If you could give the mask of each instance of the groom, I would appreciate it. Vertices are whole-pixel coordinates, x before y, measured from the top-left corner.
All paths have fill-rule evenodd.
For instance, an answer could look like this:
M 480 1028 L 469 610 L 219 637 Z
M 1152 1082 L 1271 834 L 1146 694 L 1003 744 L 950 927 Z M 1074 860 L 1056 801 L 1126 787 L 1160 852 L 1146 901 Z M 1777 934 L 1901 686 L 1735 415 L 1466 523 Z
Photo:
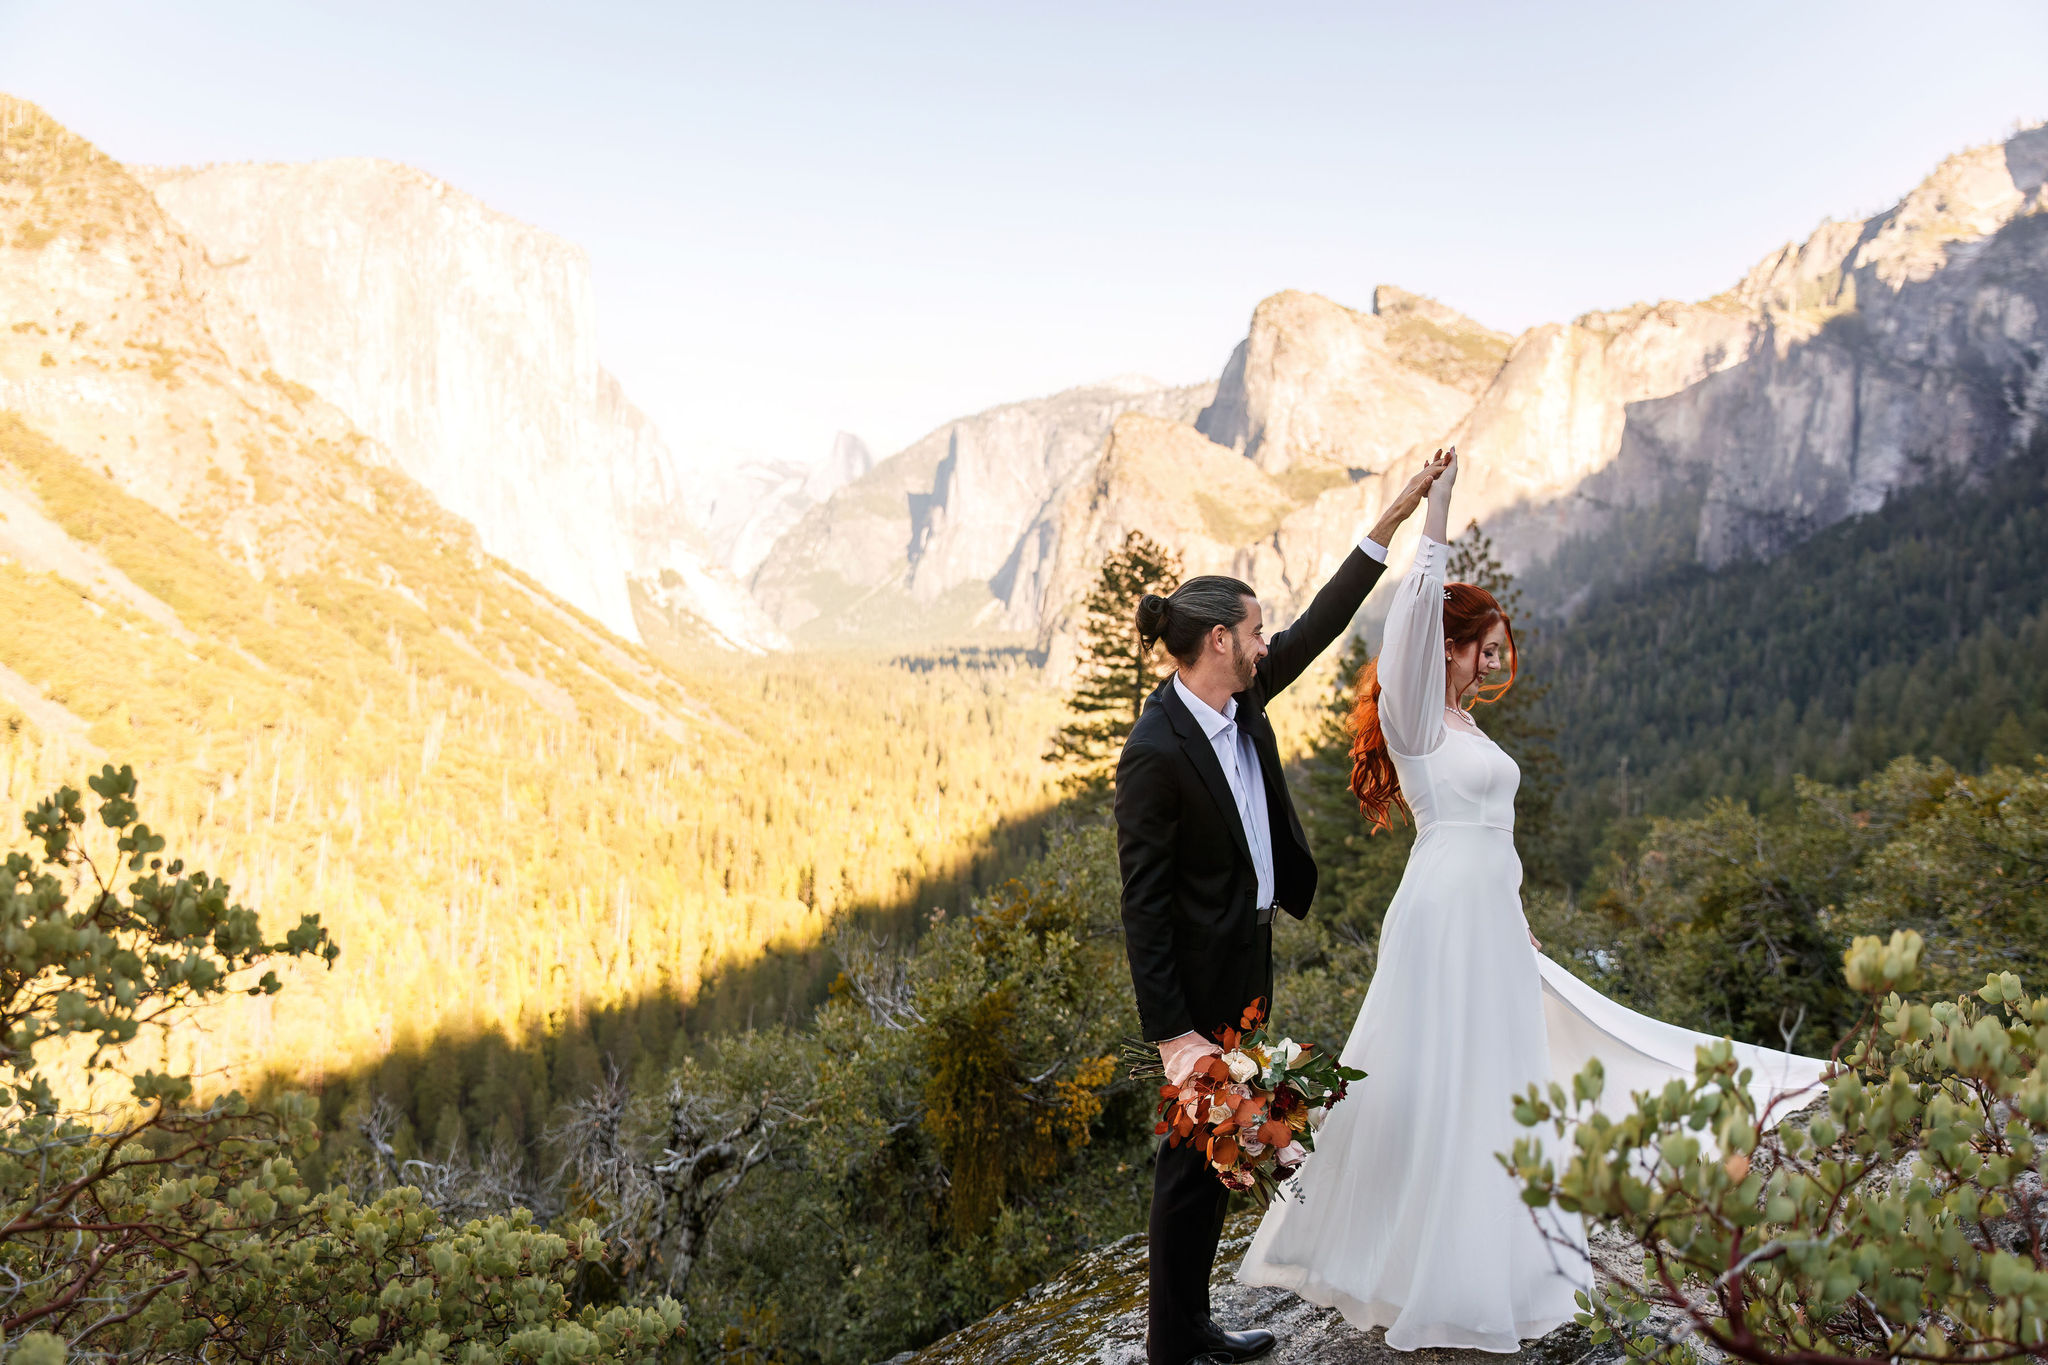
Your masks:
M 1304 917 L 1316 888 L 1317 870 L 1287 790 L 1265 703 L 1295 680 L 1345 629 L 1384 570 L 1387 544 L 1445 466 L 1440 452 L 1405 487 L 1294 624 L 1267 641 L 1253 589 L 1235 578 L 1207 575 L 1190 579 L 1166 598 L 1148 595 L 1137 609 L 1142 642 L 1164 641 L 1179 670 L 1152 693 L 1119 758 L 1114 796 L 1127 949 L 1144 1036 L 1158 1044 L 1170 1082 L 1182 1082 L 1200 1056 L 1221 1051 L 1210 1035 L 1237 1023 L 1249 1003 L 1272 995 L 1272 918 L 1276 908 Z M 1229 1194 L 1193 1146 L 1162 1146 L 1158 1151 L 1150 1220 L 1150 1288 L 1147 1354 L 1150 1365 L 1244 1361 L 1268 1352 L 1276 1340 L 1268 1331 L 1225 1332 L 1209 1319 L 1209 1281 Z

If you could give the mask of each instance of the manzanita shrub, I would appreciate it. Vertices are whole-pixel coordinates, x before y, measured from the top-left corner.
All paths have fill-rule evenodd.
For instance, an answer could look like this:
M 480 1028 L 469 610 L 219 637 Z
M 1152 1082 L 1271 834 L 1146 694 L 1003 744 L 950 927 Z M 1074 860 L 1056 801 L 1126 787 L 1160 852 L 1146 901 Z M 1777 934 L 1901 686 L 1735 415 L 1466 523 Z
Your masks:
M 1836 1049 L 1839 1070 L 1794 1113 L 1758 1112 L 1727 1044 L 1699 1049 L 1695 1079 L 1631 1097 L 1632 1110 L 1614 1118 L 1599 1109 L 1604 1080 L 1596 1062 L 1575 1078 L 1570 1097 L 1556 1084 L 1516 1103 L 1523 1124 L 1551 1128 L 1564 1148 L 1555 1160 L 1537 1137 L 1519 1139 L 1507 1162 L 1531 1206 L 1577 1212 L 1615 1232 L 1641 1256 L 1640 1279 L 1621 1274 L 1581 1299 L 1580 1319 L 1600 1342 L 1619 1340 L 1633 1358 L 1689 1361 L 1697 1341 L 1757 1365 L 1846 1365 L 1850 1362 L 2048 1360 L 2048 1209 L 2040 1163 L 2048 1128 L 2048 998 L 2030 996 L 2013 973 L 1993 973 L 1974 994 L 1928 1005 L 1907 999 L 1921 975 L 1921 936 L 1858 937 L 1844 955 L 1847 984 L 1869 1002 L 1864 1017 Z
M 668 1298 L 643 1307 L 577 1308 L 571 1289 L 604 1249 L 592 1223 L 545 1230 L 523 1211 L 452 1227 L 408 1188 L 360 1204 L 345 1188 L 314 1194 L 297 1166 L 318 1144 L 311 1102 L 290 1094 L 258 1112 L 237 1093 L 198 1103 L 190 1076 L 127 1069 L 128 1046 L 184 1011 L 235 990 L 274 994 L 281 986 L 270 964 L 301 957 L 331 962 L 339 951 L 312 915 L 275 941 L 221 881 L 160 858 L 164 840 L 138 821 L 133 771 L 108 767 L 90 782 L 106 834 L 95 840 L 81 795 L 66 787 L 27 813 L 27 830 L 41 855 L 10 854 L 0 884 L 0 1362 L 55 1365 L 67 1359 L 141 1361 L 335 1361 L 403 1365 L 662 1361 L 674 1357 L 682 1337 L 682 1309 Z M 66 1111 L 42 1059 L 55 1047 L 88 1074 L 126 1076 L 131 1096 L 103 1113 Z

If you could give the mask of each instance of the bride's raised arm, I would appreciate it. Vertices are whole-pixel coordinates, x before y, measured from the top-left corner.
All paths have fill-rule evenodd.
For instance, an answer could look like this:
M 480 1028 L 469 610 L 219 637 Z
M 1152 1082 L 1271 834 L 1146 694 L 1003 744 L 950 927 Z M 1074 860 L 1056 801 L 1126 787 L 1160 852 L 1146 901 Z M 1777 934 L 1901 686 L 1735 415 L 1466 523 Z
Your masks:
M 1387 618 L 1378 671 L 1382 692 L 1379 703 L 1380 725 L 1390 751 L 1412 758 L 1432 753 L 1443 737 L 1446 678 L 1442 608 L 1449 551 L 1446 541 L 1449 496 L 1457 468 L 1455 448 L 1447 470 L 1430 489 L 1425 527 L 1413 564 L 1397 588 Z

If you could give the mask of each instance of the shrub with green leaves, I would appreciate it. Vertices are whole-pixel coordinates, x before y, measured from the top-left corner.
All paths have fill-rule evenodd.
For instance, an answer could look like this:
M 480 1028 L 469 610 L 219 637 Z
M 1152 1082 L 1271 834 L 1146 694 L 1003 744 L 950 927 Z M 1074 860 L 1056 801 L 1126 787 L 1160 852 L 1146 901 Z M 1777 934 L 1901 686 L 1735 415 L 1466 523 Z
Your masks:
M 671 1299 L 601 1311 L 572 1302 L 583 1269 L 605 1255 L 593 1224 L 544 1231 L 524 1211 L 452 1228 L 409 1188 L 361 1205 L 343 1188 L 314 1195 L 298 1168 L 318 1144 L 310 1101 L 292 1094 L 257 1112 L 237 1093 L 196 1104 L 190 1076 L 130 1070 L 128 1053 L 145 1031 L 235 989 L 274 994 L 280 983 L 267 963 L 306 956 L 332 962 L 338 950 L 312 915 L 274 942 L 222 882 L 159 857 L 165 841 L 138 820 L 133 771 L 108 767 L 90 783 L 113 848 L 98 853 L 82 797 L 66 787 L 28 812 L 26 824 L 42 855 L 11 854 L 0 891 L 0 1361 L 52 1365 L 66 1358 L 149 1361 L 294 1359 L 422 1365 L 428 1362 L 648 1362 L 669 1358 L 682 1335 L 682 1309 Z M 67 1112 L 41 1058 L 68 1042 L 80 1049 L 86 1074 L 127 1076 L 132 1098 L 108 1112 Z
M 582 1269 L 603 1263 L 606 1245 L 587 1219 L 561 1232 L 540 1228 L 524 1209 L 452 1228 L 412 1189 L 401 1187 L 364 1206 L 341 1191 L 320 1195 L 286 1233 L 237 1266 L 238 1274 L 207 1277 L 185 1297 L 179 1322 L 165 1336 L 163 1357 L 215 1360 L 376 1362 L 392 1365 L 612 1362 L 655 1362 L 673 1358 L 684 1326 L 678 1302 L 663 1297 L 643 1306 L 575 1307 L 573 1291 Z
M 15 1106 L 38 1113 L 51 1112 L 57 1101 L 36 1059 L 42 1045 L 75 1037 L 90 1038 L 89 1071 L 120 1064 L 119 1049 L 135 1040 L 142 1027 L 229 992 L 239 974 L 273 958 L 316 956 L 331 964 L 339 952 L 314 916 L 307 916 L 279 942 L 266 941 L 254 912 L 230 901 L 227 884 L 158 857 L 165 840 L 138 819 L 133 771 L 108 766 L 88 783 L 100 800 L 99 821 L 115 835 L 117 867 L 102 868 L 83 837 L 89 825 L 79 792 L 66 786 L 25 814 L 27 833 L 42 847 L 41 863 L 19 851 L 8 856 L 0 892 L 0 1072 L 10 1083 L 4 1097 Z M 145 1071 L 132 1080 L 137 1101 L 187 1098 L 190 1082 Z M 244 988 L 250 994 L 275 994 L 280 985 L 274 971 Z M 115 885 L 120 866 L 139 875 L 124 891 Z
M 2048 1359 L 2048 1204 L 2040 1164 L 2048 1136 L 2048 997 L 2029 996 L 2017 975 L 1994 972 L 1976 993 L 1929 1005 L 1908 1000 L 1922 973 L 1923 938 L 1908 931 L 1857 938 L 1844 956 L 1846 982 L 1869 1006 L 1837 1051 L 1841 1068 L 1804 1112 L 1758 1112 L 1727 1043 L 1700 1049 L 1695 1079 L 1632 1097 L 1632 1111 L 1613 1118 L 1598 1108 L 1604 1081 L 1597 1061 L 1575 1078 L 1571 1097 L 1557 1084 L 1518 1101 L 1517 1118 L 1566 1140 L 1555 1160 L 1537 1137 L 1520 1139 L 1508 1161 L 1532 1206 L 1576 1211 L 1617 1231 L 1643 1256 L 1640 1280 L 1617 1279 L 1580 1303 L 1597 1341 L 1619 1338 L 1637 1359 L 1689 1360 L 1694 1338 L 1757 1365 L 1818 1365 L 1822 1362 Z
M 1920 971 L 1925 990 L 1948 996 L 1975 988 L 1988 972 L 2010 970 L 2036 981 L 2048 967 L 2048 761 L 1965 774 L 1944 763 L 1901 758 L 1853 788 L 1837 788 L 1796 778 L 1791 802 L 1767 811 L 1716 800 L 1683 819 L 1655 820 L 1633 852 L 1612 858 L 1579 896 L 1532 895 L 1528 914 L 1548 953 L 1598 989 L 1642 1012 L 1696 1029 L 1778 1048 L 1792 1032 L 1796 1050 L 1811 1052 L 1845 1031 L 1868 1003 L 1844 986 L 1837 964 L 1854 937 L 1911 927 L 1926 940 Z

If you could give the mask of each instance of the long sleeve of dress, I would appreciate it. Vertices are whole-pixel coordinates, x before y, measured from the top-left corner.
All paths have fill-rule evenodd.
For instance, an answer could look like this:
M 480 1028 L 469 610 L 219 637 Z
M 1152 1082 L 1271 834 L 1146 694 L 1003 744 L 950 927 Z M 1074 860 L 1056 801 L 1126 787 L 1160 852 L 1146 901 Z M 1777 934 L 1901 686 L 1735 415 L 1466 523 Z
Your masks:
M 1424 535 L 1412 565 L 1397 588 L 1389 610 L 1379 662 L 1381 730 L 1391 751 L 1411 758 L 1433 753 L 1445 733 L 1444 702 L 1446 682 L 1442 607 L 1449 548 Z

